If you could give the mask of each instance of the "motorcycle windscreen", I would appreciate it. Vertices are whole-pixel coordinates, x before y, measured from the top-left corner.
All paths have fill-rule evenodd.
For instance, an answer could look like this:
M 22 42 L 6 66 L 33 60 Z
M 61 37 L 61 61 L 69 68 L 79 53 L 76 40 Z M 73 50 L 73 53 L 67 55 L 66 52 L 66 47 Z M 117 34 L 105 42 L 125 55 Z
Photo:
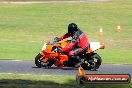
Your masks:
M 101 48 L 102 46 L 103 45 L 99 42 L 90 42 L 90 48 L 88 49 L 88 53 L 92 52 Z
M 45 50 L 47 46 L 47 44 L 45 42 L 42 48 L 42 50 Z

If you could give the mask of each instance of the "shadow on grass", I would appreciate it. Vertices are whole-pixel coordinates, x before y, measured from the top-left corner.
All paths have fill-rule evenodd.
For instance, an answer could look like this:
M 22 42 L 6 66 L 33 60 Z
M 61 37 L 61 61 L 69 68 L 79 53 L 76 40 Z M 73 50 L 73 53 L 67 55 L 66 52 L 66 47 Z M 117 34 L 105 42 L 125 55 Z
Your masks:
M 39 81 L 34 80 L 30 80 L 16 79 L 0 79 L 0 88 L 132 88 L 132 83 L 130 84 L 80 84 L 82 85 L 77 84 L 75 80 L 71 80 L 71 79 L 66 82 L 62 83 L 60 83 L 53 81 L 44 81 L 46 80 L 42 81 L 38 80 Z

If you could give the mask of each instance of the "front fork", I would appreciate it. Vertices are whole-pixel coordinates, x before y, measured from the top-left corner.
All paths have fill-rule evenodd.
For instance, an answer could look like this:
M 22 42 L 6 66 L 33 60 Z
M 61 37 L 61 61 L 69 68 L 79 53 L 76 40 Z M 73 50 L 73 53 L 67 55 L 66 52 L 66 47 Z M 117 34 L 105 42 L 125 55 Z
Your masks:
M 39 53 L 43 56 L 43 60 L 42 60 L 45 64 L 48 60 L 48 59 L 45 55 L 43 51 L 42 51 Z

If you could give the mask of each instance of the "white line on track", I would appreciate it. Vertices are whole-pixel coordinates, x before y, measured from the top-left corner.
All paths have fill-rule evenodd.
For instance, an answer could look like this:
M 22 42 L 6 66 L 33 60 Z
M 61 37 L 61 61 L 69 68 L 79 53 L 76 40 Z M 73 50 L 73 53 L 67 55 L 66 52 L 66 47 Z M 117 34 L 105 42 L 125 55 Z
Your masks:
M 122 64 L 111 64 L 114 65 L 124 65 Z
M 10 60 L 13 61 L 23 61 L 21 60 Z

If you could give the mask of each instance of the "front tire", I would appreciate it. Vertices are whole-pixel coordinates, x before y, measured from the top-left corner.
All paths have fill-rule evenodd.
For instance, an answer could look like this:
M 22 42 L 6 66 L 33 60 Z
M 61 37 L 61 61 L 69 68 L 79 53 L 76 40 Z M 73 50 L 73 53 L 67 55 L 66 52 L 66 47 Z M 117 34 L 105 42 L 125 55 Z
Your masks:
M 35 58 L 35 63 L 37 67 L 41 68 L 42 67 L 42 63 L 41 65 L 43 58 L 43 56 L 39 53 Z
M 40 68 L 43 67 L 50 67 L 56 62 L 51 58 L 49 58 L 47 62 L 43 62 L 44 57 L 39 53 L 35 58 L 35 62 L 36 66 Z

